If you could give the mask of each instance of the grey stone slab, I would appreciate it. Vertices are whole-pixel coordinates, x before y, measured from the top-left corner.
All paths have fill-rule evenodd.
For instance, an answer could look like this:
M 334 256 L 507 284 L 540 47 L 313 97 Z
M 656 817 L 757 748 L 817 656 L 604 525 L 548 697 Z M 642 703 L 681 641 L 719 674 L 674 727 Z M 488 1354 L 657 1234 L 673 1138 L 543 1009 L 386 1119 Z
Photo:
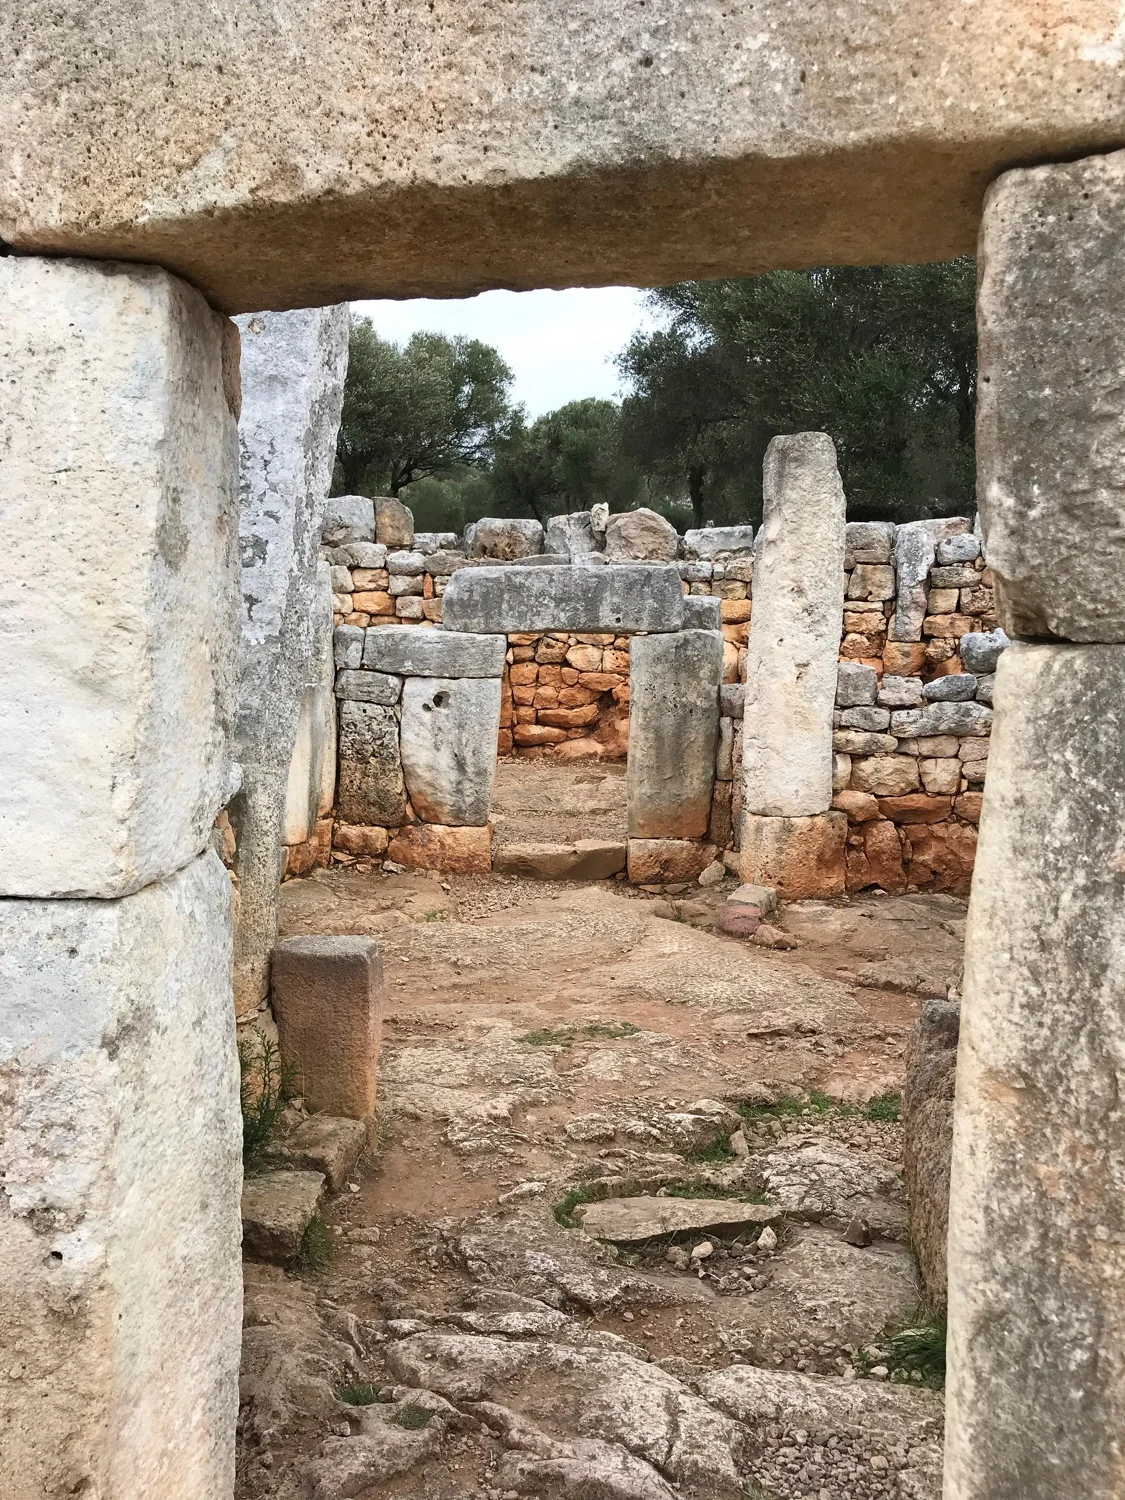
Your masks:
M 0 696 L 5 712 L 0 744 L 0 894 L 121 896 L 181 867 L 207 845 L 215 816 L 230 792 L 238 617 L 237 431 L 228 368 L 234 331 L 192 287 L 151 266 L 0 257 L 0 367 L 5 371 L 0 414 L 0 635 Z
M 340 1191 L 367 1147 L 368 1130 L 367 1121 L 313 1113 L 287 1135 L 272 1143 L 265 1154 L 266 1161 L 273 1167 L 322 1174 L 331 1193 Z
M 568 558 L 578 555 L 594 553 L 600 550 L 601 538 L 594 533 L 590 510 L 552 516 L 548 521 L 544 541 L 544 551 Z
M 895 530 L 895 524 L 888 522 L 847 522 L 845 530 L 845 568 L 866 564 L 884 564 L 892 561 Z
M 413 550 L 417 551 L 428 557 L 432 554 L 442 552 L 457 553 L 460 549 L 460 536 L 454 532 L 415 532 L 412 541 Z
M 376 543 L 375 504 L 371 498 L 357 495 L 334 496 L 326 502 L 323 514 L 321 540 L 326 547 L 336 547 L 354 543 Z
M 976 696 L 977 681 L 975 676 L 970 673 L 957 673 L 936 678 L 924 684 L 922 690 L 922 698 L 928 702 L 959 702 L 971 700 Z
M 478 561 L 470 558 L 461 552 L 449 550 L 438 550 L 424 555 L 424 571 L 434 576 L 448 577 L 460 569 L 480 565 Z
M 362 665 L 365 639 L 365 631 L 361 627 L 348 625 L 336 626 L 333 633 L 335 666 L 341 670 L 356 670 Z
M 515 875 L 531 879 L 589 881 L 608 879 L 626 867 L 627 846 L 625 841 L 586 839 L 571 845 L 539 843 L 523 843 L 498 846 L 493 853 L 492 868 L 497 873 Z
M 883 674 L 876 702 L 881 706 L 893 709 L 912 708 L 921 704 L 923 697 L 923 683 L 920 677 L 908 677 L 892 674 Z
M 331 813 L 335 800 L 335 782 L 337 751 L 337 730 L 334 682 L 333 601 L 326 562 L 318 564 L 317 581 L 309 622 L 312 636 L 308 684 L 300 691 L 297 728 L 286 781 L 283 838 L 286 845 L 304 843 L 314 835 L 317 821 Z
M 721 713 L 725 716 L 737 721 L 741 721 L 743 717 L 745 693 L 745 683 L 723 683 L 720 692 L 720 699 Z
M 421 575 L 426 569 L 426 556 L 420 552 L 412 550 L 394 550 L 387 553 L 385 567 L 391 577 Z
M 980 587 L 982 579 L 981 573 L 970 564 L 960 562 L 955 564 L 933 567 L 930 572 L 930 587 L 944 589 L 953 588 L 958 589 Z M 950 541 L 976 541 L 971 537 L 950 538 Z
M 855 729 L 882 733 L 887 730 L 890 722 L 890 710 L 884 707 L 861 706 L 843 710 L 839 717 L 839 728 L 844 729 Z
M 591 1237 L 622 1244 L 636 1244 L 673 1235 L 715 1233 L 738 1234 L 753 1240 L 764 1227 L 778 1223 L 783 1217 L 782 1210 L 773 1205 L 744 1203 L 731 1199 L 691 1199 L 640 1195 L 626 1198 L 613 1198 L 579 1207 L 583 1230 Z
M 1118 1486 L 1125 1415 L 1125 1343 L 1107 1332 L 1120 1321 L 1120 1263 L 1125 1234 L 1125 1200 L 1121 1188 L 1122 1127 L 1119 1086 L 1125 1043 L 1125 897 L 1120 810 L 1125 803 L 1125 649 L 1119 646 L 1019 645 L 1006 651 L 997 668 L 997 713 L 969 907 L 954 1120 L 948 1252 L 951 1380 L 946 1475 L 949 1494 L 983 1496 L 1112 1495 Z M 1071 225 L 1055 224 L 1053 234 L 1069 234 Z
M 993 699 L 995 679 L 995 673 L 978 676 L 976 680 L 977 684 L 976 697 L 978 701 L 990 706 L 993 704 Z
M 907 737 L 914 738 L 947 735 L 983 735 L 989 733 L 993 716 L 992 709 L 975 702 L 932 702 L 921 708 L 892 712 L 891 733 L 901 738 Z
M 716 597 L 702 596 L 685 596 L 683 607 L 683 628 L 694 630 L 719 630 L 721 626 L 721 600 Z
M 980 557 L 982 550 L 981 538 L 971 534 L 960 534 L 941 540 L 936 546 L 936 562 L 941 566 L 973 562 Z
M 548 630 L 627 633 L 676 631 L 682 627 L 684 598 L 676 567 L 639 565 L 537 569 L 517 566 L 470 569 L 454 574 L 444 594 L 443 625 L 447 632 L 521 633 Z
M 977 632 L 961 637 L 959 644 L 959 651 L 966 670 L 978 674 L 995 673 L 1001 655 L 1011 642 L 1002 627 L 990 632 Z
M 716 750 L 715 767 L 715 779 L 719 781 L 732 781 L 734 774 L 734 762 L 733 758 L 735 727 L 735 721 L 727 716 L 721 716 L 719 720 L 719 732 Z
M 402 693 L 403 677 L 369 670 L 348 670 L 338 671 L 335 681 L 335 696 L 340 699 L 393 706 L 398 703 Z
M 713 560 L 752 551 L 755 531 L 751 525 L 730 526 L 686 530 L 683 536 L 680 551 L 684 559 L 701 560 Z
M 319 809 L 327 712 L 331 711 L 331 673 L 322 656 L 334 649 L 331 600 L 318 573 L 318 551 L 335 454 L 348 352 L 350 321 L 347 305 L 282 313 L 261 313 L 240 319 L 242 404 L 239 426 L 240 482 L 241 613 L 236 747 L 244 782 L 229 811 L 237 836 L 238 910 L 235 933 L 236 1015 L 253 1015 L 268 993 L 268 960 L 277 932 L 280 860 L 289 831 L 308 838 Z M 334 502 L 332 526 L 345 526 L 349 515 L 371 516 L 371 502 L 356 496 Z M 303 817 L 290 819 L 303 799 Z M 335 762 L 334 736 L 329 759 Z
M 896 753 L 898 747 L 897 740 L 893 735 L 882 732 L 855 728 L 841 727 L 832 734 L 832 748 L 836 753 L 859 756 L 872 756 Z
M 178 1474 L 191 1474 L 190 1491 L 201 1498 L 228 1494 L 234 1470 L 242 1296 L 239 1221 L 242 1135 L 231 985 L 231 884 L 216 854 L 207 852 L 176 873 L 122 899 L 0 899 L 0 1071 L 5 1079 L 0 1168 L 4 1184 L 0 1268 L 5 1289 L 5 1383 L 0 1464 L 5 1497 L 71 1493 L 153 1497 L 183 1490 Z M 92 1490 L 82 1476 L 104 1477 Z
M 637 561 L 658 562 L 670 562 L 675 560 L 679 546 L 679 538 L 673 526 L 665 518 L 649 508 L 641 507 L 634 510 L 610 515 L 605 528 L 605 554 L 609 562 Z
M 689 583 L 696 582 L 708 582 L 712 579 L 714 571 L 714 565 L 711 561 L 701 560 L 682 560 L 677 563 L 677 570 L 682 580 Z
M 390 549 L 408 549 L 412 546 L 414 533 L 414 521 L 411 509 L 394 497 L 378 497 L 374 500 L 376 540 Z
M 249 1176 L 245 1179 L 241 1204 L 243 1253 L 250 1259 L 288 1265 L 297 1260 L 306 1229 L 319 1209 L 325 1186 L 325 1176 L 321 1171 L 282 1169 Z
M 687 839 L 704 837 L 709 823 L 719 727 L 719 690 L 722 682 L 723 640 L 718 631 L 685 630 L 676 633 L 641 636 L 632 643 L 630 659 L 630 704 L 628 779 L 628 832 L 632 839 Z
M 842 709 L 874 705 L 878 689 L 878 677 L 873 667 L 852 661 L 840 661 L 837 666 L 837 681 L 835 697 L 836 706 Z
M 1125 209 L 1125 151 L 1004 174 L 988 190 L 982 224 L 979 292 L 978 495 L 1000 622 L 1013 637 L 1117 642 L 1125 640 L 1125 334 L 1125 242 L 1119 229 Z
M 387 553 L 386 545 L 370 542 L 354 542 L 335 546 L 324 546 L 322 549 L 324 557 L 330 564 L 349 568 L 381 569 L 385 568 Z
M 500 677 L 409 677 L 404 683 L 400 730 L 400 749 L 404 779 L 416 814 L 426 822 L 450 826 L 482 826 L 487 823 L 495 768 L 502 688 Z
M 743 883 L 738 886 L 727 899 L 727 905 L 747 905 L 756 906 L 765 917 L 771 915 L 778 910 L 778 895 L 775 887 L 748 883 Z
M 774 438 L 767 449 L 763 478 L 764 508 L 754 580 L 754 600 L 745 677 L 754 685 L 755 703 L 745 716 L 743 751 L 743 809 L 747 814 L 791 817 L 815 815 L 828 810 L 832 795 L 832 713 L 835 700 L 844 585 L 845 500 L 831 439 L 821 432 Z
M 933 528 L 924 522 L 912 522 L 897 527 L 894 548 L 894 559 L 897 575 L 897 592 L 894 612 L 888 628 L 888 639 L 898 642 L 920 641 L 922 637 L 922 625 L 926 612 L 929 572 L 935 561 L 936 545 Z
M 363 660 L 364 668 L 401 676 L 446 677 L 502 677 L 507 644 L 504 634 L 476 634 L 424 627 L 403 626 L 369 628 L 366 632 Z M 448 588 L 445 597 L 447 611 L 449 595 Z
M 342 821 L 353 824 L 373 824 L 389 827 L 400 827 L 407 819 L 407 801 L 400 757 L 398 723 L 394 709 L 373 703 L 344 701 L 339 706 L 339 734 L 338 813 Z
M 512 562 L 543 552 L 544 528 L 536 519 L 508 519 L 485 517 L 474 523 L 469 551 L 473 558 L 486 558 L 507 562 Z

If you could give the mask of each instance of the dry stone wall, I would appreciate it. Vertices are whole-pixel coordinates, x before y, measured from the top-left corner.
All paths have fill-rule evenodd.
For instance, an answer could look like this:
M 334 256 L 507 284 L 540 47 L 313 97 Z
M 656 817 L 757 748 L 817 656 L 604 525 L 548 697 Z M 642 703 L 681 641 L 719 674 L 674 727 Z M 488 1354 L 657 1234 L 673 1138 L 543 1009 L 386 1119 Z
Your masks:
M 833 720 L 833 809 L 849 818 L 842 888 L 965 890 L 971 877 L 991 726 L 992 675 L 1007 638 L 997 627 L 992 581 L 981 540 L 966 517 L 909 523 L 851 522 L 846 529 L 839 671 Z M 329 502 L 323 554 L 331 568 L 336 638 L 391 626 L 435 627 L 442 623 L 444 594 L 451 578 L 465 568 L 520 566 L 599 567 L 611 562 L 675 564 L 688 608 L 708 612 L 698 620 L 722 630 L 724 692 L 708 839 L 720 848 L 738 848 L 741 817 L 742 719 L 755 555 L 762 543 L 749 525 L 689 531 L 680 538 L 666 520 L 647 510 L 609 516 L 597 510 L 552 518 L 545 529 L 536 521 L 481 520 L 462 533 L 414 533 L 409 510 L 395 501 L 342 497 Z M 549 630 L 506 633 L 497 752 L 532 759 L 626 758 L 631 697 L 629 634 Z M 327 841 L 322 839 L 314 858 L 328 859 Z

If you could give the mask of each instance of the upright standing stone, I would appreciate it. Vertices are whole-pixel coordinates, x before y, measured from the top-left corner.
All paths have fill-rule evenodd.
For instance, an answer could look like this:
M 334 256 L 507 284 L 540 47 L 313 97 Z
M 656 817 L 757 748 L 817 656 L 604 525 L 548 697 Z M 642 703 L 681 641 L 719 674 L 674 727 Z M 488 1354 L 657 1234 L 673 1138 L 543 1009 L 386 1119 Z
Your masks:
M 913 522 L 898 526 L 895 537 L 894 554 L 897 582 L 895 609 L 888 631 L 888 639 L 895 642 L 916 642 L 921 640 L 923 623 L 927 610 L 929 572 L 935 561 L 936 545 L 932 529 L 923 522 Z
M 287 780 L 283 838 L 287 846 L 302 843 L 313 836 L 317 820 L 330 814 L 335 800 L 337 733 L 330 568 L 323 562 L 318 565 L 311 617 L 311 655 L 309 675 L 313 682 L 301 695 L 298 725 Z
M 339 765 L 338 813 L 341 821 L 351 824 L 374 824 L 386 827 L 399 827 L 408 820 L 409 814 L 399 746 L 399 727 L 394 708 L 367 702 L 343 701 L 339 708 Z
M 482 826 L 487 823 L 494 775 L 503 683 L 500 678 L 438 678 L 410 677 L 404 683 L 400 732 L 400 749 L 404 778 L 416 815 L 426 822 L 452 826 Z
M 1125 151 L 1073 162 L 1007 172 L 993 185 L 986 200 L 980 246 L 978 319 L 982 378 L 978 390 L 978 494 L 1000 621 L 1011 636 L 1097 642 L 1125 642 L 1125 400 L 1122 395 L 1125 334 Z
M 323 667 L 312 632 L 328 630 L 317 585 L 318 551 L 325 500 L 331 477 L 347 361 L 350 320 L 347 305 L 282 313 L 261 313 L 241 318 L 243 407 L 239 426 L 241 490 L 242 607 L 237 743 L 244 783 L 230 810 L 236 832 L 239 903 L 235 937 L 235 1001 L 240 1019 L 252 1016 L 268 995 L 268 964 L 277 929 L 278 896 L 291 776 L 306 781 L 306 805 L 312 801 L 313 759 L 325 717 Z M 307 765 L 294 767 L 294 754 Z
M 631 703 L 628 756 L 628 833 L 633 839 L 703 838 L 708 829 L 715 770 L 723 660 L 723 638 L 718 631 L 686 630 L 681 632 L 636 637 L 630 652 Z
M 181 868 L 203 849 L 229 790 L 237 595 L 236 512 L 237 331 L 186 284 L 154 267 L 11 257 L 0 260 L 0 552 L 0 693 L 5 719 L 0 741 L 0 895 L 118 897 Z
M 218 858 L 208 851 L 175 874 L 117 901 L 0 899 L 0 1181 L 0 1286 L 4 1376 L 0 1492 L 9 1500 L 85 1495 L 116 1499 L 222 1500 L 233 1493 L 241 1310 L 240 1222 L 241 1128 L 231 992 L 230 882 Z
M 795 817 L 819 814 L 829 807 L 832 794 L 832 714 L 835 701 L 844 582 L 843 574 L 845 502 L 831 439 L 820 432 L 774 438 L 767 451 L 764 470 L 764 511 L 754 578 L 754 607 L 748 646 L 746 673 L 748 693 L 743 742 L 744 808 L 754 814 Z
M 999 660 L 997 709 L 970 906 L 955 1113 L 949 1244 L 950 1349 L 945 1494 L 967 1500 L 1049 1500 L 1066 1493 L 1108 1500 L 1120 1494 L 1125 1426 L 1125 1114 L 1119 1085 L 1125 1061 L 1125 839 L 1120 812 L 1125 802 L 1125 647 L 1015 644 Z
M 382 966 L 378 946 L 371 938 L 352 936 L 314 936 L 285 939 L 273 950 L 272 993 L 284 1063 L 293 1067 L 295 1084 L 313 1111 L 347 1118 L 366 1119 L 375 1113 L 383 1002 Z

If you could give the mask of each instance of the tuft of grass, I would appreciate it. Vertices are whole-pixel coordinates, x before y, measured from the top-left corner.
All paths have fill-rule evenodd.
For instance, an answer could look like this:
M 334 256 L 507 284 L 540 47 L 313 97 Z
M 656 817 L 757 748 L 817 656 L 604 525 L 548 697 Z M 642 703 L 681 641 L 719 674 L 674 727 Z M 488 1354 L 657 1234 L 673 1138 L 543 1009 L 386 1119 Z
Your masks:
M 868 1102 L 865 1112 L 867 1119 L 874 1121 L 896 1122 L 901 1118 L 902 1104 L 902 1097 L 900 1093 L 895 1091 L 888 1091 Z
M 381 1387 L 370 1383 L 360 1382 L 346 1385 L 338 1389 L 337 1393 L 338 1399 L 350 1405 L 359 1406 L 368 1406 L 376 1403 L 380 1400 Z
M 237 1044 L 240 1069 L 240 1100 L 243 1128 L 243 1165 L 250 1169 L 256 1165 L 273 1136 L 279 1118 L 287 1101 L 292 1095 L 293 1068 L 282 1063 L 277 1043 L 256 1027 L 252 1038 L 241 1038 Z
M 751 1121 L 772 1118 L 799 1118 L 805 1113 L 805 1106 L 803 1101 L 793 1096 L 786 1096 L 771 1104 L 761 1105 L 753 1105 L 746 1103 L 739 1105 L 739 1112 L 743 1118 Z
M 443 908 L 427 910 L 423 913 L 422 920 L 427 923 L 432 922 L 447 920 L 449 915 L 448 911 Z
M 722 1165 L 736 1159 L 736 1155 L 729 1143 L 729 1138 L 720 1136 L 710 1144 L 686 1155 L 685 1160 L 694 1164 L 707 1164 Z
M 389 1415 L 388 1420 L 396 1425 L 407 1430 L 420 1430 L 425 1428 L 433 1417 L 433 1412 L 416 1403 L 409 1403 L 403 1406 L 396 1407 Z
M 575 1216 L 574 1210 L 580 1205 L 593 1202 L 603 1201 L 607 1195 L 604 1185 L 587 1185 L 578 1186 L 570 1190 L 556 1206 L 554 1210 L 555 1220 L 564 1228 L 572 1229 L 581 1228 L 581 1220 Z
M 946 1356 L 946 1318 L 943 1311 L 921 1306 L 908 1326 L 887 1327 L 877 1345 L 878 1358 L 861 1349 L 854 1360 L 860 1374 L 866 1375 L 874 1365 L 881 1363 L 888 1367 L 891 1381 L 919 1385 L 940 1391 L 945 1385 Z
M 319 1273 L 326 1270 L 331 1261 L 333 1248 L 331 1235 L 327 1226 L 319 1215 L 314 1215 L 310 1220 L 304 1232 L 296 1261 L 297 1269 L 310 1273 Z
M 717 1187 L 707 1183 L 700 1178 L 692 1181 L 668 1187 L 667 1196 L 689 1199 L 727 1199 L 733 1201 L 759 1205 L 767 1205 L 772 1201 L 767 1194 L 759 1191 L 751 1193 Z
M 631 1023 L 601 1023 L 595 1022 L 582 1027 L 542 1028 L 519 1037 L 515 1039 L 530 1046 L 553 1046 L 570 1047 L 577 1040 L 611 1039 L 616 1040 L 639 1034 L 641 1029 Z

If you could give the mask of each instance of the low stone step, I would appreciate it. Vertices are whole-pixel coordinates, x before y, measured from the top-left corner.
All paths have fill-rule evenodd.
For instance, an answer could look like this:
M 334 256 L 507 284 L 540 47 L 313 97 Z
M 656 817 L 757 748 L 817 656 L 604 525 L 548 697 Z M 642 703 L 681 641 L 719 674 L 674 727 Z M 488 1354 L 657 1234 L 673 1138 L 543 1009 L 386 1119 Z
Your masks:
M 304 1233 L 319 1208 L 325 1185 L 325 1175 L 318 1171 L 296 1170 L 280 1170 L 247 1177 L 244 1182 L 242 1202 L 243 1253 L 246 1258 L 282 1265 L 289 1265 L 299 1254 Z
M 493 850 L 493 870 L 498 873 L 514 875 L 532 879 L 590 881 L 609 878 L 626 867 L 627 849 L 625 841 L 583 839 L 572 844 L 524 843 L 499 846 Z
M 367 1126 L 364 1121 L 321 1114 L 311 1115 L 286 1136 L 272 1143 L 266 1153 L 266 1160 L 274 1167 L 323 1173 L 330 1191 L 339 1192 L 358 1162 L 367 1145 Z
M 752 1204 L 731 1199 L 695 1199 L 672 1197 L 637 1196 L 592 1203 L 575 1209 L 585 1232 L 593 1238 L 624 1244 L 634 1244 L 674 1234 L 751 1230 L 780 1222 L 783 1211 L 775 1205 Z

